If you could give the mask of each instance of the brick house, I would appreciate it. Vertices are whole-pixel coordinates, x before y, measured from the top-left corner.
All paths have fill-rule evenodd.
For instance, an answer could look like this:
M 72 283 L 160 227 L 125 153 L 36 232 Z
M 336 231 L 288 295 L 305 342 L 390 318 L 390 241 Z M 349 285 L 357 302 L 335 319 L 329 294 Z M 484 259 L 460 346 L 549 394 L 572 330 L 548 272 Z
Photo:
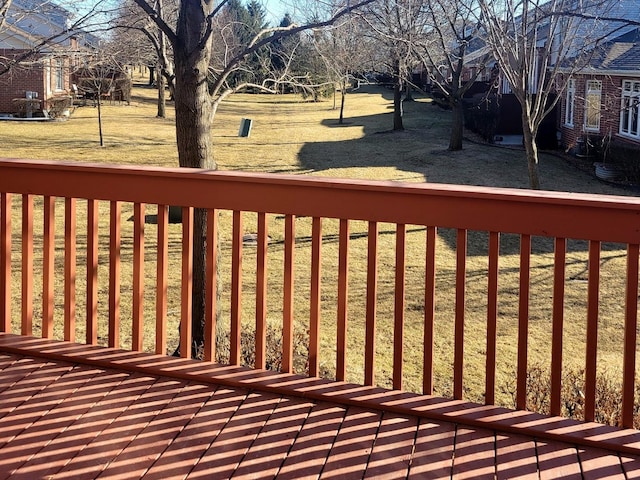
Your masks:
M 566 91 L 563 96 L 559 124 L 564 148 L 580 154 L 588 138 L 592 144 L 605 140 L 640 145 L 640 29 L 634 29 L 607 42 L 598 49 L 588 66 L 569 78 Z
M 35 2 L 34 0 L 14 0 L 0 35 L 0 113 L 22 116 L 42 116 L 44 110 L 49 111 L 59 102 L 67 102 L 72 95 L 72 73 L 75 69 L 79 60 L 79 52 L 95 44 L 97 40 L 94 36 L 78 31 L 70 30 L 70 13 L 62 8 L 50 3 Z

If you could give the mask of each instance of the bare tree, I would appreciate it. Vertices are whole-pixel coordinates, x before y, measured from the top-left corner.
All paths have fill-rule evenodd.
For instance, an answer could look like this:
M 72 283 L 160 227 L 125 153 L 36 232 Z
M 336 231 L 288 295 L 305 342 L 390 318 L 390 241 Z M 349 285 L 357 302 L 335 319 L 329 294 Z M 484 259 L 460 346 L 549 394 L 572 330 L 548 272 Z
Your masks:
M 166 91 L 167 85 L 173 96 L 173 64 L 171 59 L 170 50 L 165 34 L 151 18 L 145 15 L 141 16 L 139 8 L 132 0 L 127 0 L 122 5 L 114 21 L 115 32 L 112 41 L 131 63 L 141 63 L 150 67 L 153 71 L 157 72 L 156 81 L 158 93 L 158 104 L 157 117 L 166 118 Z M 178 4 L 176 0 L 154 0 L 152 5 L 157 16 L 170 26 L 174 27 L 176 23 Z
M 595 48 L 601 41 L 623 24 L 619 19 L 614 22 L 607 22 L 600 19 L 608 16 L 615 19 L 612 9 L 617 2 L 608 0 L 585 2 L 578 0 L 478 0 L 482 18 L 482 25 L 486 32 L 486 43 L 498 63 L 501 75 L 507 80 L 511 90 L 521 105 L 523 137 L 527 161 L 530 186 L 535 189 L 540 188 L 538 165 L 538 149 L 536 139 L 542 121 L 555 107 L 562 95 L 572 74 L 584 68 Z
M 481 47 L 479 25 L 476 3 L 460 0 L 425 0 L 423 8 L 428 16 L 425 34 L 416 40 L 411 46 L 427 70 L 430 79 L 453 111 L 453 118 L 448 149 L 454 151 L 462 149 L 464 118 L 464 96 L 483 72 L 490 55 L 485 48 L 472 65 L 468 61 L 470 52 Z
M 229 76 L 243 66 L 251 55 L 263 47 L 281 39 L 312 28 L 320 28 L 328 25 L 355 9 L 374 0 L 362 0 L 347 4 L 328 19 L 304 25 L 292 25 L 261 30 L 250 40 L 236 50 L 229 50 L 229 55 L 221 69 L 210 70 L 215 35 L 219 32 L 220 25 L 217 21 L 229 0 L 181 0 L 175 29 L 158 16 L 152 2 L 144 0 L 133 0 L 162 30 L 171 45 L 174 57 L 175 75 L 174 97 L 175 101 L 177 146 L 180 166 L 213 169 L 217 168 L 214 157 L 211 130 L 217 108 L 223 100 L 233 93 L 251 86 L 251 82 L 241 82 L 231 86 L 227 81 Z M 192 344 L 180 347 L 194 352 L 204 344 L 205 294 L 205 251 L 206 211 L 197 211 L 194 220 L 193 287 Z
M 369 32 L 379 43 L 384 52 L 385 73 L 393 77 L 394 101 L 393 130 L 404 130 L 403 122 L 402 95 L 405 83 L 415 62 L 412 46 L 426 29 L 424 10 L 422 6 L 423 0 L 380 0 L 368 6 L 360 17 L 366 22 L 369 28 Z
M 362 23 L 355 16 L 338 22 L 329 28 L 316 33 L 313 37 L 315 49 L 324 64 L 327 80 L 334 84 L 334 110 L 336 107 L 336 91 L 340 90 L 339 124 L 343 124 L 346 97 L 352 82 L 359 82 L 367 66 L 367 61 L 370 56 L 369 48 L 374 48 L 370 39 L 360 34 Z

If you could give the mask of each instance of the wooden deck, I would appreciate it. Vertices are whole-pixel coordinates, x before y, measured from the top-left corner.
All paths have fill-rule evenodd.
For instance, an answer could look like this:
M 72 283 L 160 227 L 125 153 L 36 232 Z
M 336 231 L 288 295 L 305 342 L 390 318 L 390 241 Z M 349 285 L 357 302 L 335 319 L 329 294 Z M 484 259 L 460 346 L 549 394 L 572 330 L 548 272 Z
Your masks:
M 365 478 L 640 478 L 640 459 L 591 448 L 535 439 L 451 423 L 346 405 L 153 375 L 91 365 L 0 352 L 0 478 L 22 479 L 85 478 L 161 479 L 178 478 L 238 479 Z

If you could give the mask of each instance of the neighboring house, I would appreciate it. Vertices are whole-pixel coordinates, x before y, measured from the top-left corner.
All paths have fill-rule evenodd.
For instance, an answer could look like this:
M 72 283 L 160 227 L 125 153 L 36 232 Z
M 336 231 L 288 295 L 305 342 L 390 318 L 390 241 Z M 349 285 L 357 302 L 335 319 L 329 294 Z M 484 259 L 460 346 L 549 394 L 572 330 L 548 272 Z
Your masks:
M 581 150 L 590 144 L 595 147 L 604 140 L 640 144 L 640 29 L 636 28 L 605 43 L 597 49 L 588 66 L 570 77 L 566 92 L 563 97 L 560 124 L 563 146 L 579 153 L 588 153 Z M 586 143 L 587 137 L 591 137 L 590 142 Z
M 24 116 L 42 116 L 44 111 L 49 111 L 57 104 L 67 102 L 72 95 L 72 72 L 76 69 L 80 52 L 97 44 L 97 38 L 87 33 L 71 29 L 71 13 L 51 3 L 44 3 L 32 0 L 14 0 L 7 16 L 7 20 L 0 31 L 0 113 Z

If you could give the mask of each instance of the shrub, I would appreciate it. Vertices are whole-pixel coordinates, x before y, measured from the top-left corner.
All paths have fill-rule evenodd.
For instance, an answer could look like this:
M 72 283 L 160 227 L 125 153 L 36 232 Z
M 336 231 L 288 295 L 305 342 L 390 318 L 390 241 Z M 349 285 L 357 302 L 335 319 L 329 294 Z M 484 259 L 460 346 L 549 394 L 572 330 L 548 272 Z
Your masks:
M 622 412 L 622 386 L 620 381 L 615 381 L 612 373 L 606 370 L 601 370 L 598 374 L 596 380 L 596 400 L 595 421 L 601 423 L 615 426 L 620 424 Z M 585 374 L 584 369 L 566 369 L 563 373 L 562 379 L 561 406 L 561 415 L 579 420 L 584 420 L 585 382 Z M 543 414 L 550 414 L 551 377 L 550 370 L 539 365 L 533 365 L 528 369 L 526 382 L 527 394 L 527 410 Z M 513 403 L 510 407 L 515 407 L 516 401 L 516 377 L 515 372 L 509 378 L 503 392 L 511 396 Z M 640 400 L 640 390 L 636 387 L 634 414 L 634 428 L 640 427 L 640 412 L 637 405 Z

